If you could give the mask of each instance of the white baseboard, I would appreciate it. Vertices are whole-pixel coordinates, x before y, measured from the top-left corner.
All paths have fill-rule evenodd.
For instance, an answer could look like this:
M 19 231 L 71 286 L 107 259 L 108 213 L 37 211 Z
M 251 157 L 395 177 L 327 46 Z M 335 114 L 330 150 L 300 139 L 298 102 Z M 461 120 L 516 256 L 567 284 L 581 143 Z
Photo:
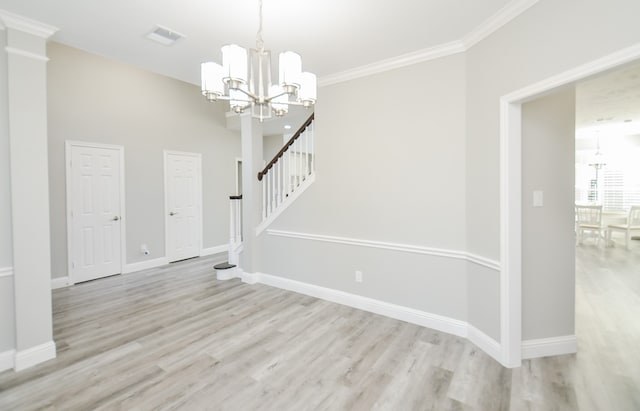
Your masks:
M 203 256 L 207 256 L 221 253 L 225 253 L 229 251 L 229 246 L 228 244 L 224 244 L 218 246 L 206 248 L 201 249 L 201 251 L 200 255 Z
M 529 359 L 575 353 L 577 352 L 577 340 L 575 335 L 567 335 L 569 336 L 554 337 L 550 338 L 527 340 L 522 342 L 522 359 Z
M 73 285 L 74 285 L 74 283 L 71 279 L 70 277 L 66 276 L 67 277 L 52 278 L 51 283 L 51 288 L 53 289 L 57 289 L 67 287 Z
M 255 284 L 261 282 L 261 278 L 263 274 L 259 273 L 247 273 L 243 271 L 239 268 L 238 267 L 236 272 L 238 277 L 240 278 L 242 282 L 249 284 Z
M 15 355 L 16 351 L 14 350 L 9 350 L 0 353 L 0 372 L 10 369 L 13 369 L 15 365 Z
M 54 341 L 49 341 L 49 342 L 24 350 L 16 352 L 15 357 L 15 370 L 20 371 L 38 364 L 47 361 L 56 357 L 56 347 Z
M 497 341 L 472 325 L 468 324 L 467 327 L 467 336 L 468 340 L 474 344 L 479 348 L 490 356 L 497 361 L 501 363 L 502 352 L 501 348 L 501 344 Z
M 429 313 L 415 309 L 341 291 L 266 274 L 259 273 L 255 281 L 267 285 L 307 295 L 389 317 L 462 337 L 467 337 L 467 323 L 462 321 L 439 315 Z
M 143 261 L 136 263 L 128 264 L 125 266 L 123 274 L 126 274 L 144 270 L 154 268 L 165 265 L 169 263 L 168 258 L 164 257 Z

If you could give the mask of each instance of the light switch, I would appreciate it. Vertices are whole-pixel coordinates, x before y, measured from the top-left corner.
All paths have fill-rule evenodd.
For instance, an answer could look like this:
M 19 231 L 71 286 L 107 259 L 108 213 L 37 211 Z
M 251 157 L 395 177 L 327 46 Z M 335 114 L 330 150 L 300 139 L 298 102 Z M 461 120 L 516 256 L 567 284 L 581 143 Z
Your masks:
M 543 207 L 543 191 L 539 190 L 535 190 L 537 191 L 533 191 L 533 207 Z

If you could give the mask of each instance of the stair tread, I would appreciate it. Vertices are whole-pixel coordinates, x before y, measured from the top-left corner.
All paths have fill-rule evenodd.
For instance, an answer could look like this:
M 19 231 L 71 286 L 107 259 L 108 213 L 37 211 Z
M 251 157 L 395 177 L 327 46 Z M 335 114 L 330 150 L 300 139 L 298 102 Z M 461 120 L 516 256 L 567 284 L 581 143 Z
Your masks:
M 236 267 L 236 265 L 232 264 L 231 264 L 228 262 L 223 262 L 225 263 L 221 263 L 214 266 L 213 268 L 217 270 L 223 270 L 230 269 Z

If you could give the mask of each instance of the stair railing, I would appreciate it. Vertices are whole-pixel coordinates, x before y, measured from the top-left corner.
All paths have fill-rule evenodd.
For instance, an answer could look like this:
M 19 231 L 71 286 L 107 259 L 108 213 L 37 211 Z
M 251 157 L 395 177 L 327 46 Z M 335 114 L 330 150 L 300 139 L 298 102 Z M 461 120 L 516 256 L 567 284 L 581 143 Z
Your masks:
M 262 217 L 263 221 L 268 218 L 292 193 L 296 191 L 307 178 L 313 174 L 315 157 L 313 124 L 314 120 L 314 113 L 310 116 L 290 139 L 257 176 L 263 185 L 263 196 Z

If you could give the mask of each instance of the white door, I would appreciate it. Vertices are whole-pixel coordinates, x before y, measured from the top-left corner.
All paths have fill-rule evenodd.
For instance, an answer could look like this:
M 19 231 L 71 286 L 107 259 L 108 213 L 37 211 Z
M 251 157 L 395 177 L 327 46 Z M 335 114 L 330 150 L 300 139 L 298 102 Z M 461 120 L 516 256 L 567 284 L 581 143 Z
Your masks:
M 166 241 L 167 255 L 169 262 L 186 259 L 200 255 L 201 232 L 201 168 L 200 164 L 201 160 L 200 154 L 165 151 L 165 181 Z
M 122 257 L 121 244 L 121 183 L 122 147 L 107 148 L 67 144 L 68 156 L 68 204 L 70 221 L 68 225 L 69 235 L 70 276 L 74 283 L 91 280 L 120 273 Z

